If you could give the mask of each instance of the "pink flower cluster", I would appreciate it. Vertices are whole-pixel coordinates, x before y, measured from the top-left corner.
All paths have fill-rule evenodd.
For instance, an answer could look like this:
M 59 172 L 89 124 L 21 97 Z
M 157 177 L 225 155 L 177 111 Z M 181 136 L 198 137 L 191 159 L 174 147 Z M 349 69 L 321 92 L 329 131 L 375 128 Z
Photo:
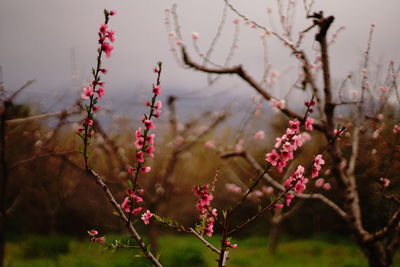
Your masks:
M 115 40 L 115 33 L 113 30 L 109 30 L 107 24 L 103 24 L 100 26 L 99 33 L 99 43 L 101 46 L 101 51 L 102 51 L 107 55 L 105 56 L 109 58 L 111 55 L 111 53 L 114 48 L 110 43 L 113 43 Z M 116 12 L 114 11 L 112 11 L 107 14 L 111 15 L 111 16 L 116 14 Z M 106 41 L 108 38 L 109 42 Z M 108 18 L 105 20 L 108 21 Z
M 143 189 L 138 190 L 136 194 L 131 190 L 133 189 L 128 189 L 126 193 L 127 195 L 121 205 L 121 207 L 126 213 L 130 213 L 135 216 L 138 216 L 143 209 L 143 207 L 136 205 L 139 203 L 143 202 L 143 198 L 141 196 L 143 195 L 144 191 Z M 146 212 L 142 213 L 141 218 L 145 224 L 149 224 L 150 223 L 150 219 L 153 215 L 148 209 Z
M 291 188 L 293 187 L 295 192 L 299 194 L 301 194 L 306 188 L 306 184 L 309 180 L 304 176 L 305 170 L 303 166 L 299 165 L 296 171 L 291 174 L 291 175 L 284 183 L 285 188 Z M 292 194 L 288 194 L 286 197 L 286 203 L 289 207 L 291 200 L 294 198 L 290 196 Z M 288 202 L 288 195 L 290 199 Z
M 272 166 L 276 166 L 279 172 L 282 172 L 283 168 L 286 166 L 288 161 L 294 159 L 293 152 L 295 151 L 304 144 L 305 141 L 309 140 L 309 135 L 306 133 L 300 133 L 300 129 L 301 123 L 297 120 L 291 120 L 285 134 L 280 138 L 276 138 L 275 148 L 271 152 L 266 154 L 266 161 L 270 163 Z M 307 130 L 312 131 L 313 127 L 312 125 L 314 120 L 308 116 L 304 123 Z M 275 150 L 278 149 L 279 153 Z
M 206 185 L 202 186 L 195 186 L 193 189 L 195 196 L 199 198 L 198 202 L 196 203 L 196 207 L 201 213 L 199 217 L 200 219 L 204 219 L 205 223 L 205 225 L 202 234 L 205 234 L 210 237 L 212 236 L 214 230 L 213 229 L 215 220 L 218 215 L 217 213 L 217 209 L 211 209 L 211 208 L 210 204 L 213 198 L 209 191 L 209 185 Z
M 161 86 L 158 85 L 152 88 L 153 95 L 152 100 L 145 103 L 145 106 L 150 108 L 149 115 L 144 115 L 141 121 L 143 124 L 144 128 L 140 127 L 135 131 L 135 140 L 134 144 L 137 150 L 135 157 L 138 163 L 136 168 L 130 166 L 128 169 L 129 174 L 133 176 L 137 176 L 137 171 L 138 167 L 141 174 L 147 173 L 151 171 L 151 166 L 142 166 L 143 163 L 145 163 L 145 154 L 146 154 L 154 159 L 155 145 L 155 134 L 148 134 L 149 130 L 156 128 L 153 122 L 152 117 L 159 118 L 161 114 L 162 102 L 160 101 L 156 101 L 156 97 L 160 94 L 160 90 Z M 160 69 L 156 68 L 152 69 L 155 73 L 159 73 Z
M 130 189 L 128 189 L 127 192 L 127 198 L 126 196 L 121 206 L 121 207 L 126 213 L 130 213 L 136 216 L 141 212 L 143 208 L 139 206 L 135 208 L 135 204 L 143 202 L 143 198 L 140 196 L 143 194 L 143 190 L 139 190 L 137 195 Z
M 314 178 L 318 177 L 319 173 L 319 172 L 324 164 L 325 164 L 325 160 L 322 159 L 322 155 L 320 154 L 315 157 L 312 170 L 312 176 L 310 177 Z
M 116 11 L 105 11 L 105 19 L 106 23 L 101 25 L 98 31 L 100 48 L 98 50 L 99 55 L 97 59 L 98 63 L 97 70 L 93 69 L 93 73 L 94 79 L 91 84 L 92 85 L 85 86 L 82 90 L 81 98 L 85 100 L 90 99 L 90 104 L 85 106 L 86 111 L 88 112 L 88 116 L 82 123 L 82 127 L 77 129 L 78 134 L 86 141 L 87 137 L 92 137 L 94 134 L 93 121 L 94 113 L 100 111 L 100 106 L 96 105 L 98 98 L 101 98 L 105 95 L 104 82 L 101 81 L 100 73 L 105 74 L 108 72 L 106 68 L 101 68 L 101 53 L 104 52 L 108 58 L 111 56 L 111 52 L 114 48 L 106 41 L 107 39 L 111 42 L 115 42 L 115 32 L 112 30 L 108 30 L 108 25 L 107 24 L 110 16 L 116 15 Z M 96 90 L 97 85 L 99 88 Z
M 285 188 L 289 189 L 293 189 L 297 194 L 301 194 L 306 188 L 306 184 L 310 181 L 304 176 L 305 172 L 305 168 L 303 166 L 299 165 L 296 171 L 291 174 L 291 175 L 284 183 Z M 325 162 L 322 158 L 322 154 L 318 154 L 315 158 L 313 162 L 312 169 L 312 178 L 318 177 L 320 171 Z M 294 198 L 294 194 L 288 193 L 285 197 L 286 206 L 289 206 Z M 325 190 L 330 190 L 330 184 L 328 183 L 323 184 L 324 182 L 322 178 L 322 184 L 319 186 L 323 186 Z M 316 184 L 321 182 L 319 178 L 316 183 Z M 278 206 L 281 208 L 284 206 L 281 204 L 276 204 L 283 206 Z
M 89 236 L 91 236 L 91 241 L 94 242 L 102 244 L 105 244 L 105 237 L 103 236 L 99 237 L 95 237 L 98 235 L 98 231 L 93 229 L 93 230 L 88 231 Z

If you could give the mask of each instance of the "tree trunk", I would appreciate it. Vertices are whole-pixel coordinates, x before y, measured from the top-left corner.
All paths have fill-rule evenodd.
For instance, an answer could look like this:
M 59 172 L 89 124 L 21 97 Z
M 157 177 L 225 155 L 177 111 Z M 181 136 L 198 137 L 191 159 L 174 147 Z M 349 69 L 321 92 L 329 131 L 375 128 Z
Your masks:
M 7 108 L 9 104 L 4 102 L 4 107 L 0 116 L 0 267 L 3 266 L 4 260 L 5 241 L 6 227 L 6 194 L 7 190 L 6 189 L 8 177 L 8 171 L 6 162 L 6 158 L 5 144 L 6 146 L 5 137 L 5 128 L 6 114 Z
M 148 233 L 150 241 L 151 247 L 152 252 L 156 254 L 159 250 L 159 230 L 158 225 L 154 222 L 152 222 L 146 226 L 148 226 Z M 151 211 L 152 212 L 156 214 L 159 214 L 160 206 L 159 208 L 159 203 L 155 202 L 150 204 L 149 208 Z
M 384 248 L 381 243 L 377 242 L 373 242 L 375 243 L 365 244 L 359 244 L 360 247 L 365 255 L 368 259 L 369 265 L 371 267 L 386 267 L 390 265 L 391 261 L 386 253 Z
M 279 240 L 280 236 L 281 228 L 279 223 L 272 223 L 271 230 L 269 235 L 268 250 L 271 254 L 275 254 L 277 249 L 277 247 Z
M 150 240 L 151 248 L 151 249 L 153 253 L 157 253 L 159 250 L 159 230 L 156 224 L 153 222 L 148 225 L 148 232 Z

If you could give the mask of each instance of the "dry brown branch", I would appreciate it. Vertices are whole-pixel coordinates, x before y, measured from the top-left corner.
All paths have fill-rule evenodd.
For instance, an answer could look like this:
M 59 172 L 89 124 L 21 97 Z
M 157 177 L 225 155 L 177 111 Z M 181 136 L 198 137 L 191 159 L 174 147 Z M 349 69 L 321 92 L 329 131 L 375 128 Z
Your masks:
M 186 49 L 183 45 L 181 51 L 182 52 L 184 63 L 193 69 L 207 73 L 224 74 L 233 74 L 237 75 L 243 79 L 247 83 L 256 90 L 259 94 L 263 96 L 264 99 L 268 101 L 274 98 L 266 91 L 245 71 L 241 65 L 236 66 L 227 68 L 215 68 L 203 66 L 191 60 L 189 56 L 186 51 Z M 296 118 L 300 120 L 304 117 L 287 108 L 283 108 L 279 110 L 286 115 L 291 118 Z M 322 131 L 323 129 L 321 122 L 315 120 L 315 129 Z
M 11 165 L 10 165 L 8 169 L 11 170 L 19 166 L 35 160 L 40 158 L 51 157 L 57 157 L 62 156 L 79 153 L 79 151 L 73 150 L 71 151 L 53 151 L 42 153 L 37 154 L 29 158 L 22 160 L 19 161 Z
M 6 122 L 7 125 L 12 125 L 29 122 L 31 121 L 38 120 L 46 119 L 52 117 L 59 117 L 72 115 L 79 114 L 82 112 L 80 111 L 71 111 L 69 112 L 64 110 L 58 112 L 42 114 L 38 115 L 31 116 L 23 118 L 14 119 L 8 120 Z
M 220 251 L 216 248 L 210 243 L 206 240 L 192 228 L 189 228 L 190 232 L 194 235 L 204 244 L 212 251 L 218 254 L 219 255 L 220 255 Z

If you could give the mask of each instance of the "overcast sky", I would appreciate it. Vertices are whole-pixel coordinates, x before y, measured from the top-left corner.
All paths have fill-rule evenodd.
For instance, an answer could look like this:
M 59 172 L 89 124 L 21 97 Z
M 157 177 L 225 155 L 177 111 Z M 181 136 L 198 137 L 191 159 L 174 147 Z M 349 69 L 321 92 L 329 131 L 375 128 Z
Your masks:
M 118 11 L 118 15 L 112 18 L 109 26 L 116 31 L 115 50 L 111 58 L 104 61 L 110 72 L 106 77 L 107 89 L 116 92 L 148 86 L 155 80 L 151 69 L 158 60 L 164 61 L 165 70 L 162 79 L 165 88 L 180 88 L 186 90 L 200 89 L 206 87 L 206 77 L 201 74 L 179 68 L 175 62 L 169 50 L 164 22 L 164 10 L 177 3 L 185 43 L 191 46 L 191 33 L 195 31 L 200 33 L 199 45 L 204 49 L 209 45 L 218 25 L 224 5 L 223 0 L 116 0 L 112 1 L 98 0 L 70 0 L 66 1 L 44 0 L 0 0 L 0 63 L 7 89 L 14 90 L 30 79 L 37 79 L 30 90 L 34 92 L 63 92 L 84 81 L 90 77 L 90 69 L 95 64 L 97 33 L 99 26 L 103 20 L 102 9 L 106 8 Z M 392 59 L 399 62 L 400 36 L 399 32 L 400 18 L 400 0 L 316 0 L 315 10 L 322 9 L 336 17 L 332 31 L 346 25 L 331 51 L 334 74 L 337 79 L 359 66 L 362 52 L 365 48 L 370 25 L 376 23 L 376 32 L 373 43 L 374 62 Z M 232 63 L 244 63 L 257 79 L 262 74 L 262 47 L 258 31 L 242 25 L 238 52 Z M 246 0 L 232 0 L 233 4 L 246 15 L 263 24 L 268 25 L 267 7 L 271 7 L 276 16 L 276 1 Z M 289 60 L 288 51 L 280 46 L 278 42 L 271 40 L 269 47 L 270 61 L 274 70 L 282 72 L 294 65 L 296 60 Z M 234 13 L 229 12 L 225 31 L 220 43 L 216 50 L 216 56 L 220 58 L 224 55 L 232 37 Z M 239 90 L 246 87 L 237 79 L 222 79 L 212 90 L 224 90 L 232 85 Z M 302 29 L 310 23 L 305 20 L 303 11 L 299 10 L 296 19 L 297 29 Z M 301 8 L 304 1 L 297 0 Z

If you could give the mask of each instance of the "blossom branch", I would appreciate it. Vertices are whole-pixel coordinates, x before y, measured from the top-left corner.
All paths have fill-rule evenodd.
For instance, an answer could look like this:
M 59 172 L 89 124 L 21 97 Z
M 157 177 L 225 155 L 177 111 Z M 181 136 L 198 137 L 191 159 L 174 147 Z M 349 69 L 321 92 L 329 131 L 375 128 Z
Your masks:
M 86 171 L 91 177 L 95 178 L 96 182 L 103 190 L 107 197 L 109 201 L 116 211 L 124 223 L 128 230 L 131 235 L 136 241 L 145 255 L 153 264 L 155 266 L 161 267 L 162 266 L 159 262 L 157 258 L 153 255 L 128 218 L 125 214 L 121 207 L 115 199 L 113 195 L 106 184 L 105 184 L 100 175 L 95 172 L 95 171 L 91 169 L 87 169 Z

